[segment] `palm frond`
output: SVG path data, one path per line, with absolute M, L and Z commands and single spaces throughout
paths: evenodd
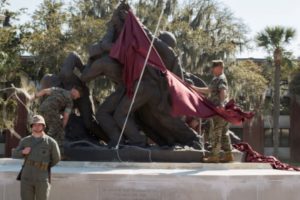
M 269 51 L 270 50 L 274 51 L 276 49 L 283 49 L 284 45 L 288 44 L 295 36 L 296 32 L 295 29 L 291 28 L 287 28 L 282 26 L 274 26 L 272 27 L 266 27 L 263 31 L 258 33 L 256 37 L 256 42 L 259 47 L 263 47 Z
M 285 34 L 285 40 L 283 40 L 287 43 L 289 43 L 291 39 L 293 39 L 294 38 L 296 34 L 296 30 L 292 28 L 287 28 Z

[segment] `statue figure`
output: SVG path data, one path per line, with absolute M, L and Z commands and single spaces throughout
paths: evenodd
M 75 67 L 82 71 L 84 67 L 82 63 L 81 59 L 76 53 L 72 52 L 67 57 L 62 65 L 61 69 L 58 75 L 48 74 L 43 77 L 41 81 L 41 89 L 52 87 L 60 87 L 69 90 L 75 85 L 81 86 L 83 90 L 83 94 L 81 98 L 74 100 L 74 107 L 79 110 L 81 120 L 82 120 L 85 127 L 89 133 L 94 135 L 98 138 L 108 143 L 109 139 L 103 131 L 97 122 L 94 115 L 94 111 L 93 107 L 94 107 L 92 99 L 90 97 L 89 89 L 84 82 L 83 83 L 80 79 L 73 71 Z
M 147 135 L 157 143 L 162 145 L 164 144 L 172 146 L 176 144 L 187 145 L 199 148 L 201 147 L 197 133 L 185 124 L 182 119 L 170 116 L 170 107 L 168 99 L 167 84 L 164 76 L 157 70 L 147 66 L 144 75 L 132 109 L 132 113 L 128 120 L 124 135 L 130 145 L 146 146 L 146 139 L 140 130 L 133 115 L 137 113 L 141 117 L 140 121 L 143 125 L 141 128 Z M 120 130 L 124 123 L 125 119 L 131 100 L 126 94 L 122 80 L 122 66 L 116 61 L 108 56 L 108 52 L 100 51 L 101 55 L 93 56 L 94 59 L 90 64 L 82 73 L 81 80 L 88 81 L 100 75 L 104 75 L 118 84 L 116 91 L 110 95 L 100 107 L 96 114 L 96 119 L 110 138 L 110 145 L 114 147 L 120 135 Z M 129 8 L 128 4 L 121 3 L 114 13 L 108 29 L 108 34 L 113 34 L 113 37 L 105 35 L 104 39 L 97 46 L 101 46 L 111 47 L 116 38 L 123 26 L 126 14 Z M 174 50 L 169 45 L 158 37 L 155 40 L 154 44 L 167 68 L 171 70 L 181 77 L 183 73 Z M 154 37 L 150 33 L 145 27 L 145 30 L 150 38 Z M 152 122 L 158 122 L 155 124 Z

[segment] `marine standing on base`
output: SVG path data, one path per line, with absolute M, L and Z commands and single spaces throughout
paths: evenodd
M 232 153 L 231 141 L 228 133 L 229 127 L 229 123 L 219 116 L 215 115 L 217 116 L 212 117 L 213 123 L 213 129 L 211 141 L 212 150 L 211 155 L 202 161 L 212 163 L 225 162 L 230 162 L 234 160 Z M 219 107 L 224 108 L 228 100 L 228 85 L 226 77 L 224 73 L 224 64 L 222 60 L 212 60 L 212 73 L 214 76 L 211 82 L 208 87 L 203 87 L 201 88 L 193 86 L 194 89 L 198 92 L 206 94 L 209 94 L 209 98 L 215 105 Z M 220 154 L 221 146 L 224 151 L 224 157 L 220 158 Z
M 50 168 L 57 164 L 61 159 L 59 148 L 57 143 L 54 139 L 49 136 L 45 134 L 44 130 L 46 126 L 44 118 L 40 115 L 34 115 L 32 121 L 30 124 L 32 130 L 32 134 L 26 137 L 21 140 L 18 146 L 13 152 L 13 158 L 25 158 L 24 165 L 21 176 L 21 200 L 46 200 L 49 198 L 50 188 Z
M 48 134 L 56 140 L 60 148 L 61 153 L 63 156 L 63 145 L 65 133 L 64 135 L 64 129 L 68 122 L 70 113 L 72 112 L 73 104 L 73 100 L 80 98 L 82 93 L 82 88 L 78 86 L 74 86 L 70 91 L 60 88 L 56 88 L 56 87 L 44 89 L 38 92 L 34 95 L 33 99 L 40 97 L 46 96 L 46 97 L 41 104 L 39 108 L 40 113 L 44 116 L 48 127 Z M 60 118 L 62 114 L 62 119 Z

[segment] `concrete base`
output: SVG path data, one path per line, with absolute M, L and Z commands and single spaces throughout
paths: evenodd
M 64 200 L 68 199 L 77 200 L 184 200 L 241 200 L 295 200 L 299 199 L 300 193 L 300 172 L 272 170 L 269 164 L 253 163 L 236 163 L 216 164 L 194 163 L 143 163 L 113 162 L 109 163 L 91 162 L 66 162 L 66 161 L 53 168 L 52 185 L 50 200 Z M 0 159 L 0 200 L 19 200 L 19 182 L 15 180 L 18 172 L 22 164 L 22 160 L 8 159 Z
M 181 163 L 202 162 L 204 154 L 208 156 L 209 152 L 187 148 L 172 149 L 150 148 L 143 148 L 132 146 L 127 146 L 117 150 L 115 149 L 109 149 L 106 147 L 91 147 L 73 146 L 70 148 L 65 146 L 64 153 L 67 160 L 74 161 L 88 161 L 111 162 L 168 162 L 172 163 L 176 162 Z M 235 161 L 239 162 L 243 162 L 245 159 L 244 153 L 234 149 L 232 152 L 234 156 Z M 224 152 L 220 152 L 221 157 Z
M 3 157 L 4 157 L 5 151 L 5 143 L 0 143 L 0 158 Z

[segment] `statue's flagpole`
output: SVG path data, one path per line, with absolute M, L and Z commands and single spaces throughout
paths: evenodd
M 152 38 L 150 46 L 146 56 L 144 64 L 142 69 L 141 74 L 138 81 L 137 86 L 134 92 L 130 106 L 124 122 L 120 136 L 117 144 L 115 148 L 118 149 L 119 149 L 119 145 L 122 137 L 123 137 L 124 131 L 126 127 L 128 119 L 130 114 L 136 97 L 141 81 L 142 78 L 144 73 L 145 69 L 147 63 L 153 46 L 155 38 L 157 35 L 157 34 L 162 17 L 163 16 L 164 8 L 165 3 L 163 2 L 162 10 L 160 16 L 154 33 L 154 37 Z

